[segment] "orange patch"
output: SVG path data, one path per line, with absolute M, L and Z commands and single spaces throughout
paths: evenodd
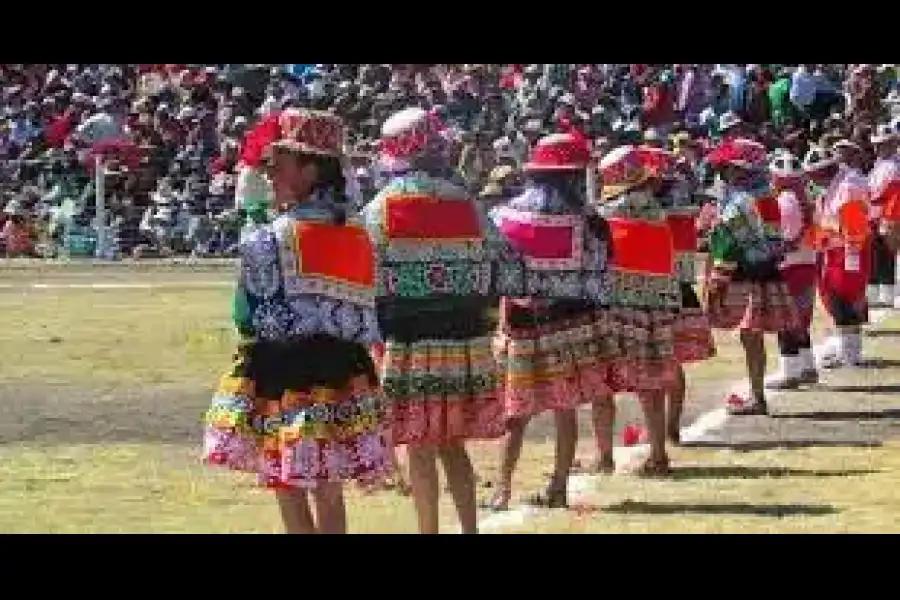
M 667 224 L 630 219 L 613 218 L 609 220 L 612 234 L 613 258 L 613 265 L 625 272 L 659 275 L 672 275 L 675 269 L 674 247 L 671 231 Z
M 697 250 L 697 239 L 696 216 L 692 215 L 679 215 L 673 214 L 667 216 L 667 221 L 672 234 L 673 244 L 675 252 L 689 252 Z
M 444 200 L 425 195 L 402 195 L 389 198 L 386 203 L 386 232 L 390 239 L 425 240 L 451 240 L 472 241 L 481 239 L 481 230 L 476 207 L 468 201 Z
M 375 280 L 375 263 L 374 252 L 368 234 L 363 228 L 353 225 L 336 225 L 321 223 L 302 222 L 297 224 L 295 232 L 295 249 L 299 258 L 298 271 L 301 275 L 312 275 L 360 287 L 373 287 Z

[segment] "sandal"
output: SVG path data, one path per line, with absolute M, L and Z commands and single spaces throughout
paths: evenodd
M 497 488 L 497 490 L 485 501 L 479 503 L 479 508 L 493 512 L 503 512 L 509 510 L 509 505 L 511 498 L 511 490 L 507 488 Z
M 567 491 L 565 487 L 555 487 L 552 482 L 544 492 L 537 493 L 530 496 L 525 499 L 525 503 L 531 506 L 543 508 L 554 509 L 560 508 L 564 509 L 568 509 L 567 495 Z
M 669 458 L 660 459 L 655 459 L 649 456 L 639 467 L 632 472 L 632 474 L 641 477 L 664 477 L 671 474 L 671 468 Z

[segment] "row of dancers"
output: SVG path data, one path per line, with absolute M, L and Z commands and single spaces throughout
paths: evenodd
M 613 430 L 617 394 L 633 395 L 642 407 L 650 451 L 637 473 L 663 477 L 671 471 L 666 444 L 678 443 L 685 388 L 684 365 L 715 357 L 712 329 L 738 330 L 746 358 L 749 393 L 727 400 L 733 415 L 766 414 L 765 389 L 797 387 L 817 381 L 809 330 L 816 285 L 835 324 L 826 359 L 829 367 L 858 364 L 866 309 L 865 284 L 871 258 L 871 206 L 884 207 L 874 222 L 896 219 L 896 167 L 889 183 L 871 187 L 859 170 L 859 148 L 847 141 L 808 154 L 803 165 L 784 151 L 769 157 L 761 145 L 733 130 L 705 159 L 722 183 L 717 199 L 704 203 L 694 164 L 654 147 L 621 147 L 597 160 L 588 141 L 576 128 L 540 139 L 530 152 L 523 191 L 486 214 L 456 179 L 449 160 L 451 139 L 438 117 L 414 107 L 395 114 L 383 124 L 379 159 L 392 177 L 358 215 L 348 210 L 341 120 L 327 113 L 290 108 L 263 121 L 246 137 L 242 162 L 267 177 L 282 214 L 244 239 L 233 313 L 240 340 L 231 369 L 221 380 L 205 419 L 204 457 L 208 463 L 257 474 L 262 485 L 274 490 L 287 533 L 346 533 L 343 484 L 379 485 L 397 469 L 395 447 L 406 447 L 409 486 L 421 533 L 439 532 L 439 464 L 443 465 L 463 533 L 477 533 L 476 477 L 465 443 L 470 440 L 500 440 L 499 476 L 486 508 L 504 511 L 512 499 L 514 475 L 529 421 L 543 412 L 553 412 L 556 429 L 555 462 L 546 489 L 525 498 L 530 503 L 555 509 L 568 505 L 567 480 L 576 457 L 578 407 L 591 406 L 596 434 L 596 470 L 614 471 Z M 765 333 L 777 333 L 782 356 L 780 372 L 766 381 Z M 696 291 L 698 256 L 707 256 L 702 299 Z

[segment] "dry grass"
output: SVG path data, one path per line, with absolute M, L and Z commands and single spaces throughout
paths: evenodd
M 205 395 L 228 361 L 234 340 L 229 317 L 230 295 L 227 289 L 159 290 L 0 290 L 0 388 L 4 426 L 0 431 L 0 532 L 259 532 L 279 531 L 279 517 L 269 494 L 254 488 L 252 478 L 207 469 L 198 464 L 199 423 Z M 758 476 L 758 471 L 717 471 L 669 482 L 646 482 L 618 476 L 603 483 L 593 504 L 603 509 L 586 514 L 569 512 L 530 524 L 528 531 L 640 531 L 835 530 L 859 531 L 895 529 L 897 499 L 891 494 L 900 466 L 900 451 L 893 447 L 870 450 L 822 449 L 735 454 L 711 451 L 682 451 L 681 461 L 753 469 L 783 467 L 824 472 L 851 464 L 854 469 L 872 468 L 879 473 L 838 477 L 792 473 L 774 477 Z M 365 495 L 351 489 L 349 499 L 351 527 L 354 532 L 410 533 L 416 530 L 411 502 L 388 493 Z M 702 390 L 743 375 L 743 360 L 733 335 L 722 335 L 719 359 L 691 368 L 689 378 Z M 19 393 L 35 382 L 82 390 L 105 389 L 106 395 L 80 394 L 43 403 L 43 429 L 38 437 L 25 424 L 38 408 Z M 526 446 L 516 484 L 520 492 L 539 488 L 551 463 L 552 446 L 543 442 Z M 733 506 L 743 502 L 758 506 L 789 504 L 831 507 L 829 514 L 796 514 L 776 518 L 751 514 Z M 480 474 L 488 477 L 496 464 L 496 445 L 476 444 L 471 447 Z M 103 435 L 74 418 L 77 414 L 110 416 Z M 646 514 L 680 503 L 688 507 L 683 514 Z M 143 389 L 172 390 L 149 399 L 128 395 Z M 143 436 L 115 436 L 140 422 Z M 453 513 L 445 496 L 447 529 L 453 529 Z M 696 512 L 704 507 L 718 506 L 716 515 Z M 138 420 L 129 420 L 129 411 L 141 411 Z M 85 428 L 81 436 L 73 435 L 73 428 Z M 55 426 L 50 417 L 64 415 Z

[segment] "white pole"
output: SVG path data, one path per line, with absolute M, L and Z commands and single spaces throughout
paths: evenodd
M 102 156 L 98 154 L 95 158 L 95 218 L 97 225 L 97 243 L 95 251 L 95 257 L 103 259 L 106 254 L 106 217 L 105 194 L 104 183 L 105 185 L 105 166 Z

